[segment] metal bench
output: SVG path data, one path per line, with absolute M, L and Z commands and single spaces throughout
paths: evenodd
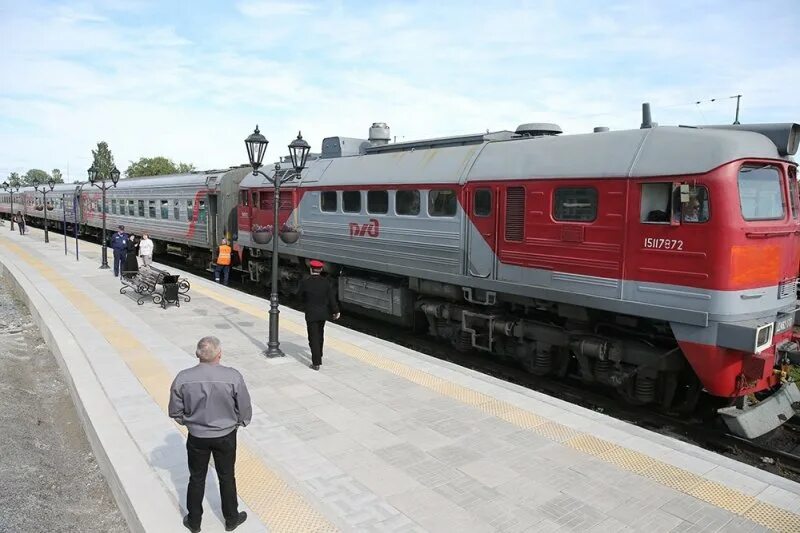
M 123 285 L 120 289 L 120 294 L 125 294 L 128 289 L 133 289 L 138 296 L 137 304 L 142 306 L 146 299 L 151 298 L 154 303 L 159 304 L 164 308 L 169 304 L 174 304 L 179 307 L 181 298 L 187 303 L 192 299 L 188 294 L 190 283 L 186 279 L 157 268 L 151 267 L 141 267 L 138 272 L 122 271 L 120 278 Z

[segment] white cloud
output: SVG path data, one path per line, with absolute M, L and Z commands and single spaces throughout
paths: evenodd
M 311 13 L 314 9 L 314 5 L 308 2 L 271 0 L 249 0 L 237 3 L 236 8 L 243 14 L 250 17 L 259 18 L 286 16 L 305 15 Z
M 100 140 L 108 141 L 120 167 L 142 156 L 162 155 L 206 168 L 242 163 L 245 157 L 242 141 L 257 121 L 270 140 L 269 157 L 278 156 L 300 128 L 316 151 L 325 135 L 365 136 L 372 121 L 387 121 L 398 140 L 512 128 L 523 122 L 557 122 L 568 132 L 589 131 L 598 124 L 621 129 L 639 126 L 641 101 L 651 101 L 655 120 L 663 124 L 731 122 L 735 101 L 693 105 L 696 100 L 742 93 L 742 119 L 750 122 L 800 120 L 800 106 L 794 93 L 800 84 L 800 59 L 793 51 L 793 18 L 784 9 L 776 20 L 752 8 L 695 8 L 693 3 L 650 4 L 612 3 L 596 14 L 590 4 L 566 8 L 559 2 L 470 4 L 441 2 L 432 4 L 392 3 L 366 4 L 244 1 L 231 8 L 204 6 L 191 13 L 160 11 L 132 0 L 118 0 L 112 8 L 77 3 L 51 8 L 37 4 L 0 7 L 0 30 L 7 44 L 0 56 L 0 173 L 31 168 L 70 167 L 74 177 L 82 177 L 91 148 Z

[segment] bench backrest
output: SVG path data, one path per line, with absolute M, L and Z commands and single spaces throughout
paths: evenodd
M 154 287 L 161 282 L 162 278 L 164 274 L 163 271 L 159 271 L 151 269 L 144 268 L 139 270 L 139 278 L 144 282 L 149 285 Z

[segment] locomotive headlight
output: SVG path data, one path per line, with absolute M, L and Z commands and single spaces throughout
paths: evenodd
M 770 346 L 772 341 L 773 333 L 773 326 L 775 326 L 771 323 L 758 328 L 756 334 L 755 353 L 759 353 Z

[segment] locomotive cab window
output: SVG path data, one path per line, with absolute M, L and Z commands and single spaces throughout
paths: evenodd
M 251 205 L 255 208 L 259 208 L 259 193 L 255 191 L 251 193 L 252 200 Z
M 746 165 L 740 168 L 738 176 L 738 183 L 741 212 L 744 219 L 748 221 L 765 220 L 778 220 L 784 217 L 786 209 L 781 184 L 781 174 L 776 167 L 764 165 Z
M 492 193 L 490 189 L 476 189 L 474 197 L 474 202 L 473 211 L 476 217 L 487 217 L 491 215 L 492 209 Z
M 641 185 L 641 201 L 640 208 L 641 222 L 669 224 L 671 220 L 672 182 L 665 182 L 663 183 L 645 183 Z
M 670 182 L 662 182 L 660 183 L 644 183 L 641 187 L 641 202 L 640 207 L 641 221 L 645 223 L 657 224 L 684 223 L 703 223 L 708 221 L 710 212 L 709 194 L 707 188 L 701 185 L 677 184 Z
M 388 212 L 389 198 L 388 191 L 367 191 L 367 212 L 371 214 L 385 214 Z
M 337 191 L 324 191 L 320 194 L 321 198 L 320 205 L 321 211 L 328 212 L 337 212 Z
M 588 187 L 557 188 L 554 193 L 553 218 L 557 221 L 586 222 L 591 222 L 595 220 L 597 215 L 597 207 L 598 201 L 596 189 Z
M 419 214 L 420 210 L 420 192 L 417 190 L 398 190 L 395 195 L 395 209 L 397 215 L 415 216 Z
M 346 212 L 357 213 L 361 211 L 361 191 L 345 191 L 342 193 L 343 205 L 343 211 Z

